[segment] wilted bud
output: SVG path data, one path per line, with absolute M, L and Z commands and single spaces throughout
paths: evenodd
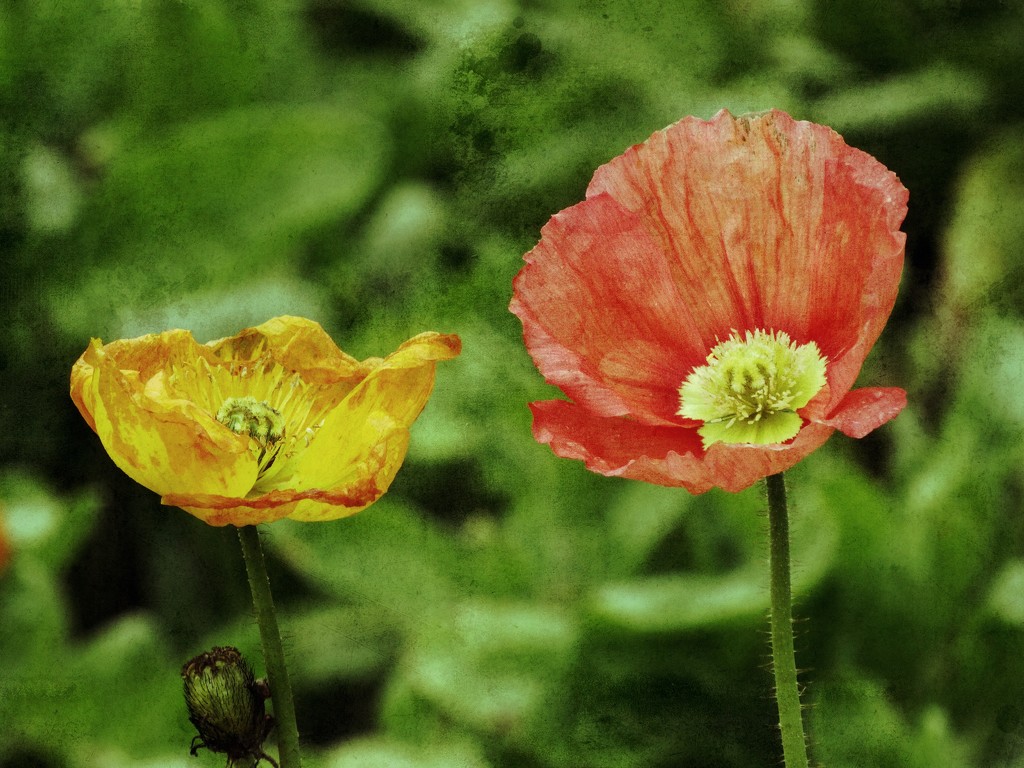
M 277 768 L 277 762 L 263 752 L 262 745 L 273 725 L 273 718 L 265 713 L 264 702 L 269 694 L 265 682 L 255 680 L 252 668 L 235 647 L 216 647 L 186 662 L 181 672 L 184 683 L 184 693 L 190 720 L 199 732 L 192 742 L 190 753 L 194 756 L 203 747 L 215 752 L 226 754 L 230 765 L 238 761 L 248 760 L 250 764 L 265 759 Z

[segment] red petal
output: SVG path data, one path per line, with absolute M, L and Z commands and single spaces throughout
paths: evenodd
M 692 367 L 703 362 L 712 340 L 703 338 L 670 270 L 669 259 L 643 226 L 640 219 L 606 196 L 600 196 L 555 215 L 543 230 L 541 242 L 526 257 L 527 263 L 515 280 L 511 309 L 523 322 L 525 343 L 544 377 L 578 402 L 605 416 L 630 414 L 647 423 L 678 423 L 679 387 Z
M 850 437 L 861 438 L 898 415 L 907 404 L 906 392 L 898 388 L 861 388 L 849 392 L 829 418 L 823 419 L 820 423 L 839 430 Z
M 597 170 L 584 202 L 553 217 L 517 279 L 511 308 L 523 321 L 525 341 L 543 375 L 577 402 L 533 403 L 535 436 L 562 456 L 582 459 L 594 471 L 702 491 L 715 485 L 736 492 L 763 477 L 787 469 L 825 442 L 835 428 L 859 437 L 897 414 L 906 398 L 895 390 L 867 390 L 846 395 L 893 308 L 902 268 L 907 191 L 893 174 L 867 154 L 850 147 L 829 128 L 795 120 L 778 111 L 737 119 L 724 111 L 709 122 L 687 117 Z M 705 452 L 692 425 L 677 417 L 678 387 L 721 338 L 756 329 L 787 332 L 796 343 L 816 342 L 828 361 L 826 388 L 800 413 L 809 421 L 789 444 L 768 446 L 715 444 Z
M 601 417 L 576 404 L 560 400 L 530 403 L 534 417 L 533 432 L 538 442 L 547 443 L 558 456 L 583 460 L 589 470 L 608 476 L 620 476 L 667 486 L 682 486 L 693 493 L 701 493 L 712 487 L 713 483 L 701 460 L 701 439 L 693 428 L 668 426 L 650 426 L 623 417 Z
M 724 110 L 709 122 L 687 117 L 598 169 L 588 189 L 588 198 L 608 194 L 631 211 L 638 212 L 670 261 L 669 268 L 688 306 L 695 307 L 722 339 L 732 330 L 783 330 L 801 344 L 814 339 L 831 362 L 828 375 L 835 406 L 850 388 L 866 355 L 877 338 L 894 304 L 902 265 L 905 235 L 898 231 L 906 212 L 907 192 L 895 175 L 868 154 L 850 147 L 828 127 L 796 121 L 778 110 L 757 116 L 735 118 Z
M 805 425 L 790 443 L 769 446 L 713 444 L 707 451 L 705 462 L 716 486 L 731 492 L 738 492 L 748 487 L 761 478 L 787 470 L 825 443 L 834 430 L 823 424 L 810 423 Z
M 733 492 L 741 491 L 766 476 L 787 470 L 823 444 L 833 432 L 833 427 L 823 424 L 806 424 L 790 443 L 774 446 L 730 445 L 715 443 L 705 453 L 696 430 L 687 427 L 649 426 L 623 417 L 600 417 L 570 402 L 558 400 L 530 403 L 534 415 L 533 432 L 539 442 L 549 444 L 557 456 L 583 460 L 589 470 L 608 476 L 619 476 L 667 486 L 682 486 L 692 493 L 702 493 L 714 486 Z
M 316 506 L 333 510 L 328 515 L 318 514 L 316 519 L 335 519 L 356 513 L 375 501 L 387 490 L 378 486 L 372 476 L 358 479 L 349 485 L 337 489 L 281 490 L 275 490 L 253 498 L 236 498 L 210 494 L 166 494 L 161 499 L 161 503 L 182 508 L 210 525 L 221 526 L 231 524 L 236 526 L 253 525 L 270 522 L 292 515 L 300 505 L 314 502 Z

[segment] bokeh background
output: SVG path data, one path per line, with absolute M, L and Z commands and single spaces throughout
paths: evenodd
M 0 768 L 221 766 L 222 755 L 186 756 L 192 732 L 180 695 L 180 663 L 212 645 L 237 644 L 263 670 L 236 536 L 168 507 L 117 471 L 67 398 L 69 367 L 88 343 L 184 326 L 206 341 L 285 312 L 315 318 L 354 356 L 382 355 L 422 329 L 460 333 L 465 353 L 439 368 L 436 392 L 415 429 L 409 457 L 387 498 L 356 518 L 328 524 L 273 523 L 265 536 L 311 768 L 746 768 L 779 765 L 767 653 L 766 522 L 760 490 L 700 495 L 595 476 L 532 441 L 527 401 L 554 396 L 531 365 L 508 307 L 512 279 L 549 215 L 581 199 L 594 168 L 678 117 L 776 108 L 828 125 L 896 171 L 911 192 L 906 266 L 899 303 L 862 380 L 907 388 L 911 405 L 896 421 L 860 442 L 837 437 L 791 472 L 799 647 L 814 757 L 830 768 L 1024 766 L 1024 11 L 1020 3 L 979 0 L 664 0 L 0 0 L 0 313 L 0 560 Z

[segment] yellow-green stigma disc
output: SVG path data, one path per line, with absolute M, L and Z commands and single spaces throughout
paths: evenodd
M 695 368 L 681 386 L 679 415 L 705 423 L 698 430 L 705 448 L 716 442 L 735 444 L 779 444 L 798 434 L 803 419 L 795 412 L 805 406 L 825 385 L 826 360 L 815 343 L 795 344 L 785 332 L 756 330 L 741 337 L 735 330 L 727 340 L 716 345 L 707 357 L 706 364 Z

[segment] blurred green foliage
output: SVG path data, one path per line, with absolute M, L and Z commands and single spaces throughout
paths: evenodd
M 523 350 L 518 323 L 507 311 L 511 280 L 549 215 L 579 200 L 596 166 L 681 116 L 777 107 L 832 126 L 897 172 L 911 191 L 907 266 L 899 305 L 864 374 L 870 382 L 907 386 L 912 404 L 895 422 L 863 441 L 835 440 L 791 472 L 800 666 L 805 668 L 813 754 L 828 767 L 1024 766 L 1024 181 L 1024 14 L 1019 4 L 966 0 L 835 1 L 329 0 L 0 0 L 0 247 L 4 256 L 0 350 L 0 517 L 15 554 L 0 576 L 0 768 L 155 768 L 219 764 L 217 755 L 186 756 L 192 734 L 180 694 L 179 664 L 215 644 L 235 644 L 262 666 L 234 531 L 206 527 L 120 475 L 67 399 L 67 373 L 91 335 L 108 340 L 181 326 L 212 339 L 285 312 L 316 318 L 355 356 L 381 355 L 421 329 L 460 333 L 464 356 L 439 370 L 437 391 L 414 432 L 409 458 L 388 496 L 363 515 L 328 525 L 273 524 L 266 539 L 312 768 L 746 768 L 779 764 L 766 649 L 765 521 L 758 491 L 700 496 L 595 476 L 532 442 L 526 401 L 551 396 Z

